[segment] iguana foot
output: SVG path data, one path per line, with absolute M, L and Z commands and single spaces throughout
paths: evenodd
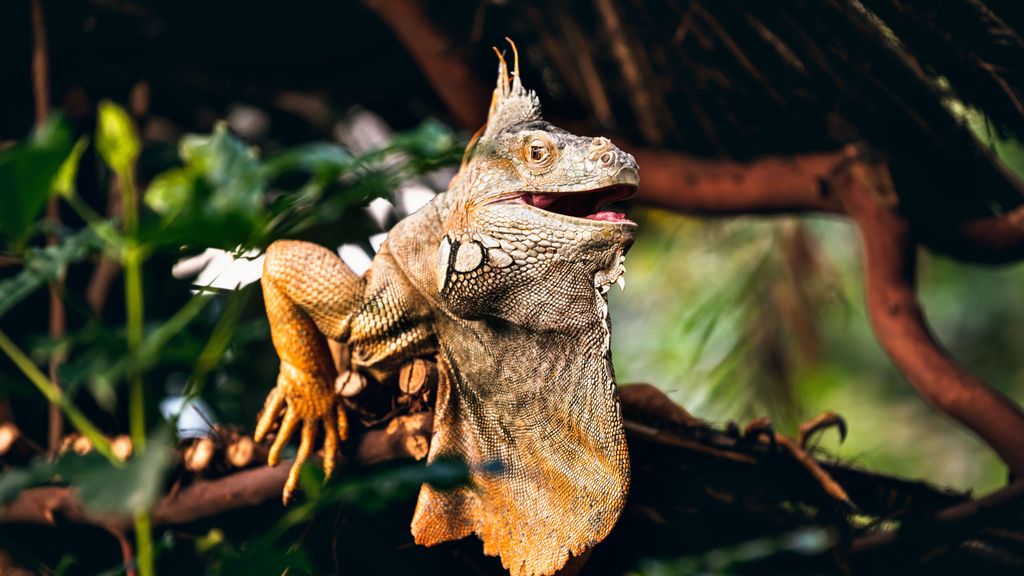
M 264 409 L 253 437 L 258 443 L 264 439 L 276 421 L 281 423 L 268 455 L 268 465 L 275 466 L 279 461 L 281 451 L 301 424 L 300 441 L 297 454 L 284 487 L 282 497 L 284 504 L 288 503 L 296 487 L 301 468 L 312 452 L 321 423 L 324 429 L 324 450 L 323 469 L 326 476 L 330 477 L 335 466 L 339 440 L 348 439 L 348 420 L 345 412 L 335 393 L 333 382 L 329 384 L 286 363 L 282 363 L 277 385 L 268 395 Z
M 744 427 L 743 438 L 749 441 L 758 441 L 767 443 L 772 449 L 780 448 L 789 453 L 819 483 L 826 494 L 853 510 L 858 509 L 845 490 L 806 450 L 806 445 L 810 437 L 817 432 L 833 427 L 837 428 L 843 440 L 846 435 L 846 423 L 841 417 L 831 412 L 824 412 L 801 425 L 797 442 L 785 435 L 775 432 L 770 419 L 764 417 L 753 420 Z
M 846 422 L 843 417 L 833 412 L 826 411 L 805 422 L 800 425 L 797 441 L 800 447 L 806 449 L 809 441 L 816 434 L 834 427 L 839 434 L 841 444 L 845 440 L 847 433 L 847 427 Z

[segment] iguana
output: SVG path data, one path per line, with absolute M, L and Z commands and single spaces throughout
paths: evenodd
M 267 248 L 262 283 L 273 342 L 282 362 L 276 386 L 268 397 L 254 436 L 260 441 L 277 421 L 281 424 L 267 460 L 273 466 L 293 433 L 301 429 L 301 442 L 283 494 L 286 502 L 296 486 L 299 467 L 310 455 L 322 427 L 325 473 L 332 473 L 339 441 L 346 438 L 349 420 L 335 392 L 336 372 L 325 337 L 348 344 L 352 368 L 381 380 L 416 357 L 436 357 L 438 372 L 434 423 L 427 461 L 443 457 L 463 458 L 470 466 L 471 485 L 446 492 L 422 486 L 411 527 L 416 542 L 428 546 L 477 533 L 488 555 L 497 555 L 513 575 L 547 575 L 589 551 L 608 534 L 624 506 L 630 480 L 629 462 L 611 357 L 607 293 L 611 284 L 623 284 L 624 256 L 634 239 L 637 224 L 602 207 L 635 194 L 639 183 L 636 160 L 603 137 L 579 137 L 543 121 L 537 94 L 522 87 L 517 53 L 512 72 L 499 52 L 499 73 L 486 124 L 470 147 L 448 190 L 393 227 L 365 275 L 357 276 L 332 251 L 310 243 L 280 240 Z M 497 461 L 497 472 L 483 465 Z

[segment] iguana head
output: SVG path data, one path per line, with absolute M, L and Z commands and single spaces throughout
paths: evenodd
M 516 54 L 512 75 L 500 53 L 499 75 L 486 126 L 467 151 L 466 158 L 450 192 L 454 199 L 438 256 L 438 292 L 460 316 L 493 315 L 518 323 L 524 313 L 536 325 L 536 305 L 554 304 L 564 309 L 566 302 L 552 301 L 543 286 L 549 284 L 555 292 L 574 293 L 586 290 L 606 293 L 609 285 L 622 278 L 624 255 L 634 237 L 636 224 L 618 212 L 606 210 L 605 205 L 634 195 L 640 183 L 635 159 L 612 144 L 607 138 L 577 136 L 542 120 L 537 94 L 522 87 Z M 548 297 L 548 302 L 528 302 L 533 297 Z

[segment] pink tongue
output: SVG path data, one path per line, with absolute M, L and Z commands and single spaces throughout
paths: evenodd
M 586 216 L 586 219 L 611 222 L 615 222 L 626 221 L 626 216 L 622 213 L 607 211 L 603 211 L 590 215 Z
M 532 194 L 529 203 L 534 206 L 543 209 L 545 209 L 557 200 L 557 196 L 552 195 Z

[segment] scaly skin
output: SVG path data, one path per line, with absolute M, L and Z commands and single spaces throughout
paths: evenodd
M 622 279 L 624 256 L 634 237 L 635 224 L 607 211 L 587 219 L 548 210 L 588 213 L 602 199 L 632 194 L 639 183 L 634 159 L 603 138 L 577 137 L 542 121 L 536 95 L 522 88 L 517 67 L 510 77 L 502 59 L 488 123 L 447 192 L 395 226 L 365 275 L 359 278 L 328 249 L 306 243 L 281 240 L 268 249 L 262 282 L 273 341 L 283 363 L 276 388 L 271 392 L 255 435 L 260 441 L 278 418 L 282 423 L 268 460 L 275 465 L 281 446 L 301 427 L 300 449 L 283 494 L 286 502 L 295 487 L 299 466 L 309 456 L 320 427 L 324 429 L 324 469 L 330 475 L 339 439 L 346 437 L 347 421 L 334 390 L 336 375 L 325 337 L 348 343 L 352 367 L 382 379 L 416 357 L 434 356 L 439 368 L 434 430 L 427 460 L 457 456 L 471 466 L 471 485 L 446 492 L 423 486 L 411 526 L 416 541 L 427 546 L 476 533 L 513 575 L 554 574 L 572 558 L 582 557 L 608 534 L 623 508 L 629 484 L 629 464 L 611 359 L 607 296 L 608 286 Z

